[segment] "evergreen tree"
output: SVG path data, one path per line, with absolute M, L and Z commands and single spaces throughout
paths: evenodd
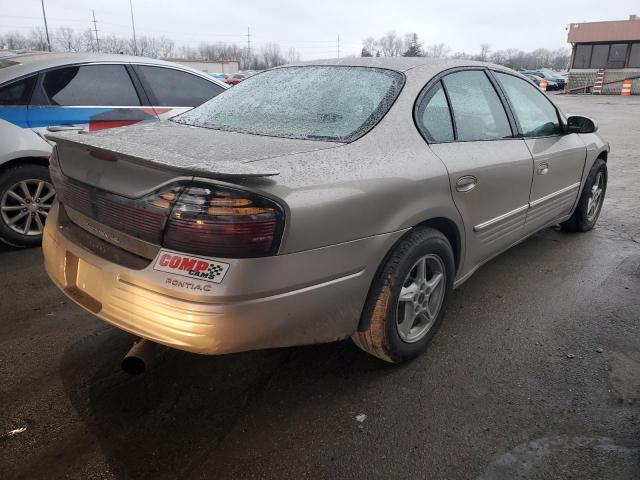
M 425 56 L 422 48 L 422 43 L 416 33 L 412 33 L 405 36 L 405 50 L 402 55 L 406 57 L 414 57 Z
M 365 47 L 363 47 L 361 53 L 361 57 L 372 57 L 372 55 L 370 51 Z

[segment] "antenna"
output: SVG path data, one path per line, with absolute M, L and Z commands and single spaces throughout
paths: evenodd
M 98 34 L 97 23 L 95 16 L 95 12 L 96 11 L 92 10 L 93 20 L 95 35 L 97 47 L 97 51 L 100 52 L 100 47 Z

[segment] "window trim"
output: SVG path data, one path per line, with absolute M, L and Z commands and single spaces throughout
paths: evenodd
M 490 69 L 486 67 L 469 65 L 467 66 L 453 67 L 440 72 L 429 80 L 421 90 L 414 102 L 413 111 L 413 121 L 418 131 L 427 144 L 456 143 L 485 142 L 522 139 L 521 132 L 509 105 L 503 92 L 495 82 L 490 73 Z M 441 80 L 448 75 L 463 71 L 483 71 L 492 86 L 504 110 L 508 121 L 512 136 L 505 138 L 490 139 L 468 140 L 458 140 L 457 127 L 455 122 L 455 118 L 446 86 Z M 442 142 L 430 140 L 421 125 L 418 114 L 419 109 L 425 98 L 430 92 L 440 81 L 445 94 L 454 131 L 454 139 L 451 141 Z
M 431 86 L 427 91 L 422 101 L 417 104 L 415 115 L 416 121 L 419 126 L 419 129 L 425 138 L 431 143 L 450 143 L 455 141 L 457 129 L 456 131 L 455 119 L 454 119 L 452 114 L 449 97 L 445 87 L 441 80 L 439 80 Z M 428 130 L 421 120 L 424 116 L 424 111 L 437 92 L 438 87 L 441 89 L 444 95 L 452 130 L 453 139 L 449 141 L 439 141 L 432 139 L 428 132 Z
M 566 134 L 565 127 L 565 120 L 559 109 L 538 86 L 537 86 L 531 81 L 523 76 L 506 71 L 495 69 L 489 69 L 491 77 L 494 77 L 498 88 L 503 92 L 504 99 L 512 113 L 516 124 L 519 138 L 528 139 L 549 138 L 562 136 Z M 499 81 L 499 79 L 494 76 L 494 72 L 509 75 L 524 81 L 529 84 L 547 101 L 551 104 L 554 109 L 560 128 L 560 132 L 555 134 L 536 136 L 525 136 L 519 120 L 512 105 L 510 100 Z
M 97 107 L 120 108 L 141 108 L 149 105 L 145 104 L 143 99 L 147 94 L 139 91 L 128 67 L 131 64 L 122 62 L 80 62 L 56 66 L 40 70 L 36 73 L 38 77 L 36 84 L 33 90 L 29 105 L 29 107 L 36 108 L 92 108 Z M 50 72 L 57 70 L 68 68 L 77 67 L 93 66 L 95 65 L 99 66 L 104 65 L 115 65 L 124 67 L 125 71 L 128 75 L 132 85 L 140 103 L 139 105 L 121 105 L 117 106 L 111 105 L 100 105 L 98 104 L 70 106 L 64 105 L 52 105 L 49 100 L 48 96 L 44 90 L 43 83 L 45 75 Z M 34 104 L 34 99 L 40 100 L 40 104 Z

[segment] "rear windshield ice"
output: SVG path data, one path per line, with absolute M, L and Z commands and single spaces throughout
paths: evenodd
M 401 73 L 378 68 L 335 66 L 301 66 L 275 69 L 250 77 L 204 104 L 172 119 L 179 123 L 207 128 L 270 136 L 343 142 L 350 142 L 363 135 L 375 125 L 391 106 L 402 88 L 404 77 Z

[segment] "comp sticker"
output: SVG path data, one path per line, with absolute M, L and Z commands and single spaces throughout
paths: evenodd
M 229 268 L 229 264 L 202 257 L 198 257 L 177 252 L 165 250 L 161 250 L 157 258 L 153 268 L 155 270 L 209 282 L 218 283 L 222 282 Z

